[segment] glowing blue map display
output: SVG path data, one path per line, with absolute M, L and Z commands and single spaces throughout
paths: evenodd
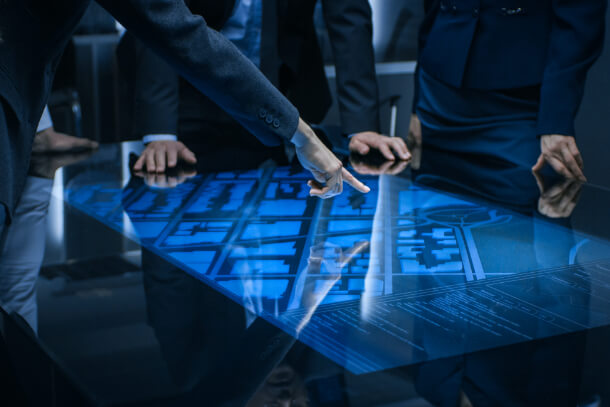
M 409 180 L 385 176 L 365 180 L 373 191 L 365 196 L 350 189 L 336 199 L 324 201 L 308 197 L 306 173 L 291 173 L 288 167 L 255 171 L 222 173 L 195 177 L 173 189 L 151 189 L 138 182 L 123 188 L 108 184 L 83 185 L 66 190 L 65 199 L 70 204 L 120 232 L 241 304 L 248 312 L 264 318 L 356 374 L 366 373 L 610 324 L 610 261 L 610 243 L 545 221 L 414 184 Z

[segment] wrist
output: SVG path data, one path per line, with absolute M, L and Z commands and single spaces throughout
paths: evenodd
M 142 141 L 145 145 L 158 141 L 177 141 L 177 137 L 175 134 L 167 133 L 158 133 L 154 134 L 148 134 L 143 137 Z
M 46 127 L 48 128 L 41 129 L 37 129 L 36 135 L 48 134 L 50 132 L 54 131 L 53 127 Z
M 308 125 L 301 119 L 299 119 L 299 124 L 297 130 L 293 136 L 290 140 L 298 149 L 304 146 L 317 138 L 317 137 L 309 125 Z

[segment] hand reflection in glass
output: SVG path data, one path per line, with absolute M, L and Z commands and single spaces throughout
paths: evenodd
M 389 175 L 397 175 L 403 172 L 406 168 L 409 162 L 407 161 L 387 161 L 379 165 L 374 165 L 369 163 L 361 162 L 354 160 L 350 160 L 352 166 L 356 172 L 362 175 L 380 175 L 384 174 Z
M 307 268 L 301 271 L 297 280 L 306 279 L 305 288 L 303 291 L 302 306 L 307 309 L 296 329 L 297 336 L 305 326 L 306 327 L 318 307 L 326 297 L 332 288 L 341 278 L 343 274 L 343 269 L 352 261 L 354 257 L 363 252 L 370 245 L 369 241 L 355 242 L 353 247 L 344 252 L 342 248 L 331 243 L 327 242 L 322 242 L 315 245 L 310 249 Z M 307 281 L 307 275 L 317 275 L 325 277 Z
M 538 210 L 541 214 L 550 218 L 566 218 L 570 216 L 577 205 L 578 204 L 582 187 L 582 182 L 574 179 L 566 179 L 548 188 L 545 186 L 544 179 L 540 173 L 533 171 L 541 195 L 538 202 Z
M 353 152 L 350 155 L 350 164 L 358 174 L 365 175 L 397 175 L 403 172 L 407 167 L 411 160 L 386 160 L 378 151 L 372 151 L 365 155 Z
M 159 189 L 173 188 L 185 182 L 189 179 L 197 175 L 197 171 L 193 168 L 181 167 L 173 168 L 163 173 L 159 173 L 143 171 L 137 171 L 133 174 L 138 177 L 143 178 L 146 185 L 153 188 L 161 188 Z
M 257 392 L 251 398 L 246 407 L 302 407 L 309 406 L 310 402 L 305 384 L 297 372 L 290 366 L 284 363 L 276 367 L 267 378 L 265 382 Z

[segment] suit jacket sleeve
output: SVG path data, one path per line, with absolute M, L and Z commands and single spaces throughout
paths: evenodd
M 554 20 L 550 44 L 547 56 L 547 62 L 541 87 L 540 104 L 537 126 L 537 135 L 557 134 L 575 135 L 574 121 L 583 96 L 586 77 L 588 70 L 601 53 L 603 42 L 606 4 L 606 0 L 553 0 L 553 7 Z
M 376 76 L 374 53 L 372 41 L 372 14 L 370 6 L 367 0 L 325 0 L 323 4 L 324 15 L 331 42 L 336 69 L 338 97 L 343 133 L 350 134 L 365 131 L 379 131 L 379 94 Z
M 289 140 L 296 132 L 299 115 L 296 109 L 233 44 L 217 32 L 209 28 L 202 17 L 192 15 L 182 0 L 96 0 L 105 8 L 131 32 L 159 55 L 204 94 L 214 101 L 263 142 L 268 145 L 277 145 L 283 140 Z

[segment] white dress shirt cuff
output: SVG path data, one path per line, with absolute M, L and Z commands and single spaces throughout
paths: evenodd
M 177 141 L 177 136 L 172 134 L 150 134 L 144 136 L 142 142 L 146 145 L 152 142 L 157 141 Z
M 297 130 L 294 134 L 290 140 L 297 148 L 303 147 L 309 141 L 305 135 L 303 134 L 297 129 Z
M 45 106 L 44 110 L 39 122 L 36 133 L 38 133 L 47 129 L 53 127 L 53 122 L 49 111 L 48 106 Z

